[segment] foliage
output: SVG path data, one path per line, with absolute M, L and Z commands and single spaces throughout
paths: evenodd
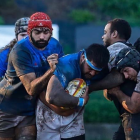
M 132 0 L 134 1 L 126 0 L 113 0 L 109 1 L 103 0 L 91 0 L 87 2 L 88 4 L 83 8 L 88 9 L 89 10 L 86 10 L 86 13 L 88 13 L 93 16 L 93 19 L 89 17 L 87 17 L 87 20 L 84 20 L 85 15 L 83 14 L 85 11 L 84 9 L 83 10 L 79 10 L 78 8 L 73 11 L 72 11 L 71 15 L 72 14 L 71 18 L 78 23 L 79 23 L 80 20 L 83 23 L 91 22 L 95 21 L 94 22 L 107 21 L 114 18 L 122 18 L 126 20 L 131 24 L 135 25 L 139 25 L 140 23 L 140 17 L 139 19 L 140 11 L 140 4 L 139 0 Z
M 114 102 L 111 102 L 107 100 L 103 97 L 103 95 L 102 91 L 98 91 L 98 92 L 91 93 L 89 101 L 85 108 L 85 111 L 84 116 L 85 122 L 100 123 L 100 122 L 105 123 L 118 123 L 119 121 L 119 115 L 113 103 Z
M 46 13 L 51 17 L 53 21 L 60 20 L 64 20 L 69 22 L 73 21 L 77 23 L 85 23 L 94 22 L 98 23 L 105 22 L 111 19 L 116 18 L 123 18 L 132 24 L 138 25 L 140 24 L 140 20 L 139 16 L 140 12 L 140 4 L 139 0 L 113 0 L 109 1 L 103 0 L 63 0 L 59 1 L 55 0 L 48 1 L 40 0 L 41 1 L 36 0 L 32 1 L 24 0 L 6 0 L 0 3 L 0 15 L 4 20 L 7 24 L 13 24 L 18 18 L 26 16 L 29 16 L 33 13 L 38 11 L 42 11 Z
M 80 9 L 81 10 L 73 10 L 70 14 L 70 16 L 75 22 L 80 23 L 87 23 L 93 21 L 95 19 L 95 15 L 89 11 L 88 10 L 84 10 Z
M 123 18 L 127 20 L 131 23 L 133 24 L 136 23 L 134 24 L 139 24 L 140 22 L 139 16 L 140 10 L 140 5 L 139 0 L 132 0 L 134 1 L 126 0 L 113 0 L 109 1 L 103 0 L 93 0 L 95 5 L 97 5 L 97 9 L 96 9 L 101 15 L 102 13 L 102 19 L 104 20 L 108 20 L 114 18 Z
M 65 44 L 63 48 L 64 54 L 69 54 L 74 52 L 74 51 L 70 45 L 69 44 L 66 44 L 66 46 Z

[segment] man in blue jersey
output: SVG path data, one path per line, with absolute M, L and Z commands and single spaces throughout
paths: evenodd
M 18 19 L 15 24 L 15 36 L 16 38 L 9 42 L 11 43 L 8 44 L 4 47 L 0 49 L 0 79 L 2 79 L 5 74 L 5 73 L 7 69 L 8 60 L 9 54 L 11 50 L 17 42 L 18 41 L 19 41 L 25 37 L 26 35 L 27 37 L 27 29 L 28 25 L 29 17 L 25 17 Z
M 83 119 L 83 115 L 84 111 L 83 106 L 87 103 L 88 99 L 88 88 L 86 91 L 83 97 L 81 98 L 75 97 L 70 95 L 66 93 L 65 89 L 70 81 L 76 78 L 81 78 L 85 80 L 88 86 L 92 83 L 92 79 L 96 75 L 100 75 L 100 71 L 107 65 L 109 58 L 109 53 L 107 49 L 102 45 L 97 44 L 93 44 L 86 49 L 78 53 L 67 55 L 59 59 L 56 69 L 48 84 L 46 93 L 40 94 L 40 99 L 38 100 L 36 113 L 37 135 L 37 140 L 60 140 L 64 139 L 73 140 L 84 140 L 85 138 L 85 133 Z M 72 109 L 63 109 L 60 107 L 72 107 Z
M 28 29 L 27 31 L 29 36 L 23 39 L 16 44 L 10 53 L 8 63 L 8 67 L 4 79 L 0 83 L 0 140 L 36 140 L 35 112 L 36 101 L 38 97 L 41 92 L 45 92 L 48 82 L 54 71 L 55 70 L 58 57 L 64 56 L 61 45 L 59 45 L 58 41 L 51 37 L 52 33 L 52 23 L 50 17 L 46 14 L 41 12 L 37 12 L 31 16 L 28 25 Z M 49 42 L 50 40 L 51 38 L 51 42 Z

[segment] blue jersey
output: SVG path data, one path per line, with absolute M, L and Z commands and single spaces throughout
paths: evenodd
M 87 85 L 91 85 L 90 84 L 97 81 L 101 79 L 105 76 L 108 71 L 104 70 L 106 69 L 103 70 L 98 74 L 94 76 L 93 77 L 91 80 L 87 80 L 82 77 L 80 67 L 80 57 L 82 53 L 82 50 L 81 52 L 73 54 L 71 54 L 61 57 L 58 62 L 57 67 L 54 73 L 54 76 L 55 74 L 64 88 L 65 89 L 70 81 L 74 80 L 76 78 L 80 78 L 84 79 Z
M 1 52 L 0 53 L 0 78 L 2 78 L 4 76 L 7 69 L 8 60 L 8 56 L 10 52 L 10 48 L 8 48 L 6 49 Z M 46 53 L 51 54 L 53 53 L 53 50 L 55 54 L 55 52 L 59 54 L 60 57 L 63 56 L 63 52 L 62 47 L 57 40 L 52 37 L 49 42 L 47 46 L 47 48 L 48 52 Z M 54 50 L 50 49 L 52 48 L 56 49 Z M 20 40 L 18 43 L 20 44 Z
M 0 53 L 0 77 L 1 79 L 4 75 L 7 69 L 8 59 L 8 55 L 10 51 L 10 48 L 8 48 L 4 50 Z
M 30 73 L 35 73 L 36 77 L 40 77 L 41 76 L 49 69 L 49 65 L 47 61 L 47 57 L 53 53 L 57 53 L 59 57 L 63 56 L 63 53 L 62 48 L 58 41 L 53 38 L 51 38 L 51 40 L 45 49 L 41 51 L 37 49 L 30 43 L 29 38 L 30 37 L 26 37 L 26 38 L 18 42 L 11 51 L 9 57 L 7 70 L 5 76 L 5 77 L 0 83 L 0 109 L 5 112 L 12 114 L 23 115 L 33 115 L 35 112 L 35 108 L 37 97 L 35 96 L 30 96 L 26 91 L 24 87 L 19 78 L 21 76 Z M 10 90 L 7 89 L 12 89 Z

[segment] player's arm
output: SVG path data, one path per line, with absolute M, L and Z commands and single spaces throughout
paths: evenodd
M 89 93 L 91 93 L 93 91 L 99 90 L 108 89 L 118 86 L 124 82 L 124 76 L 115 69 L 111 71 L 106 77 L 101 80 L 94 83 L 89 86 Z
M 74 107 L 78 106 L 79 100 L 79 98 L 77 97 L 72 96 L 65 92 L 65 91 L 57 77 L 54 74 L 49 81 L 47 88 L 46 95 L 46 101 L 51 104 L 53 104 L 59 107 Z M 87 89 L 85 93 L 87 96 L 84 97 L 84 106 L 87 102 L 88 98 L 88 92 Z
M 26 90 L 29 95 L 36 95 L 45 90 L 49 80 L 53 73 L 56 67 L 56 63 L 58 63 L 58 55 L 56 54 L 54 54 L 48 57 L 47 60 L 50 66 L 50 69 L 42 76 L 38 78 L 36 78 L 36 75 L 33 66 L 31 56 L 29 50 L 25 48 L 23 50 L 21 46 L 19 46 L 11 52 L 9 58 L 10 56 L 10 61 L 11 61 L 15 69 L 17 75 L 23 84 Z
M 44 74 L 44 75 L 38 78 L 37 79 L 35 73 L 31 73 L 27 74 L 24 75 L 19 77 L 25 88 L 28 94 L 32 96 L 35 95 L 36 95 L 43 91 L 44 89 L 45 91 L 46 85 L 47 85 L 49 80 L 53 73 L 50 69 Z
M 45 89 L 48 84 L 48 82 L 50 78 L 53 74 L 54 71 L 56 67 L 56 65 L 58 62 L 58 56 L 57 54 L 54 54 L 50 55 L 47 59 L 49 63 L 50 67 L 50 69 L 42 76 L 38 78 L 37 79 L 35 73 L 29 73 L 19 77 L 25 88 L 29 95 L 34 95 L 38 94 L 44 90 L 45 90 Z
M 118 97 L 117 98 L 124 108 L 129 112 L 133 114 L 138 113 L 140 112 L 140 93 L 139 93 L 135 91 L 133 92 L 131 97 L 130 97 L 125 94 L 117 87 L 115 88 L 111 88 L 113 89 L 108 90 L 108 94 L 109 92 L 110 94 L 116 96 L 114 97 Z

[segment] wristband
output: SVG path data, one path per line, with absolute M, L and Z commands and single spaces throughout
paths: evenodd
M 84 98 L 79 98 L 79 101 L 77 106 L 84 106 Z

